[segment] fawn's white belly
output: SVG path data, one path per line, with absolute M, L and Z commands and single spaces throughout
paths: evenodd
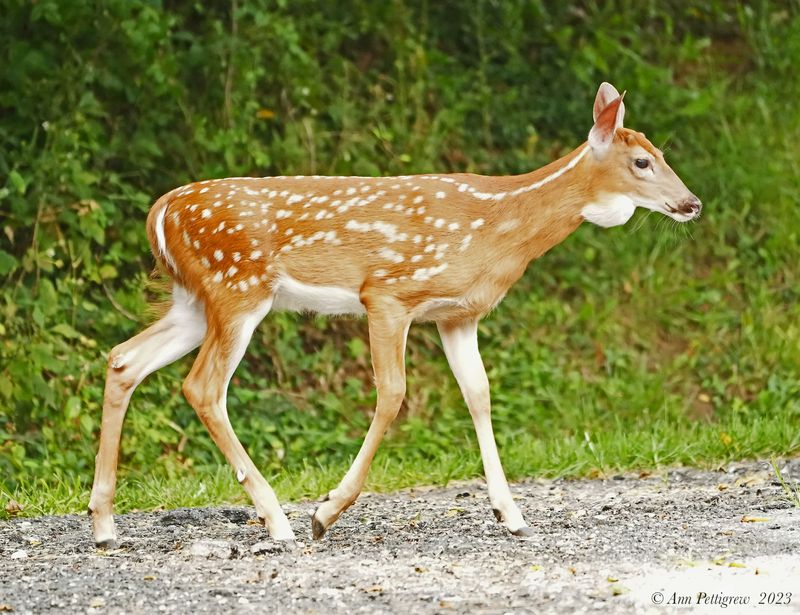
M 328 315 L 342 315 L 347 314 L 364 315 L 366 312 L 357 292 L 340 287 L 305 284 L 288 275 L 282 274 L 274 285 L 274 298 L 272 309 L 277 310 L 300 312 L 310 312 Z

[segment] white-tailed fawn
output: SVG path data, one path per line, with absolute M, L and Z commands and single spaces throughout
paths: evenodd
M 178 188 L 157 199 L 147 218 L 147 234 L 160 267 L 172 280 L 172 305 L 163 318 L 111 351 L 108 362 L 99 450 L 89 508 L 97 545 L 111 549 L 118 543 L 112 514 L 122 423 L 133 391 L 147 375 L 201 346 L 182 390 L 235 472 L 273 538 L 290 541 L 296 536 L 274 493 L 235 435 L 226 411 L 226 389 L 257 325 L 271 310 L 366 315 L 378 399 L 373 420 L 354 462 L 339 484 L 321 501 L 312 518 L 312 535 L 317 539 L 358 497 L 379 444 L 399 410 L 406 391 L 404 356 L 408 330 L 413 321 L 435 321 L 447 357 L 473 420 L 485 472 L 490 503 L 498 520 L 515 536 L 532 534 L 511 494 L 496 447 L 491 420 L 489 384 L 477 344 L 478 321 L 497 305 L 530 263 L 569 236 L 585 220 L 604 227 L 625 224 L 639 205 L 682 222 L 697 218 L 702 206 L 643 134 L 623 127 L 624 98 L 607 82 L 597 91 L 588 141 L 553 163 L 527 174 L 496 177 L 457 173 L 385 177 L 290 176 L 205 180 Z

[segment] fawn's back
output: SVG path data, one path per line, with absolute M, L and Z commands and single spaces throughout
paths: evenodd
M 332 314 L 364 314 L 364 298 L 372 294 L 392 294 L 418 319 L 446 319 L 480 315 L 490 310 L 524 269 L 525 262 L 513 260 L 504 267 L 497 257 L 516 247 L 513 231 L 521 224 L 517 217 L 503 223 L 498 208 L 514 208 L 516 185 L 526 181 L 509 177 L 499 186 L 496 178 L 460 174 L 389 177 L 309 177 L 235 178 L 204 181 L 181 187 L 162 197 L 151 210 L 148 227 L 154 251 L 184 288 L 211 303 L 248 304 L 271 295 L 273 308 Z

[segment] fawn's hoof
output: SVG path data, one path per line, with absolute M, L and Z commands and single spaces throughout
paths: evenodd
M 312 528 L 312 536 L 314 540 L 318 540 L 322 538 L 325 533 L 327 528 L 320 522 L 315 513 L 311 520 Z
M 507 524 L 506 526 L 512 535 L 522 537 L 530 537 L 535 535 L 535 532 L 533 528 L 526 526 L 522 526 L 515 529 L 508 528 Z M 494 515 L 498 522 L 505 524 L 505 519 L 501 511 L 496 508 L 492 508 Z
M 101 540 L 95 542 L 95 544 L 98 549 L 109 550 L 114 550 L 118 548 L 118 541 L 114 538 L 109 538 Z

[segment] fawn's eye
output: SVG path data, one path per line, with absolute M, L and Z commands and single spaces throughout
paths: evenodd
M 651 162 L 647 159 L 640 158 L 635 160 L 635 166 L 640 169 L 645 169 L 649 167 Z

